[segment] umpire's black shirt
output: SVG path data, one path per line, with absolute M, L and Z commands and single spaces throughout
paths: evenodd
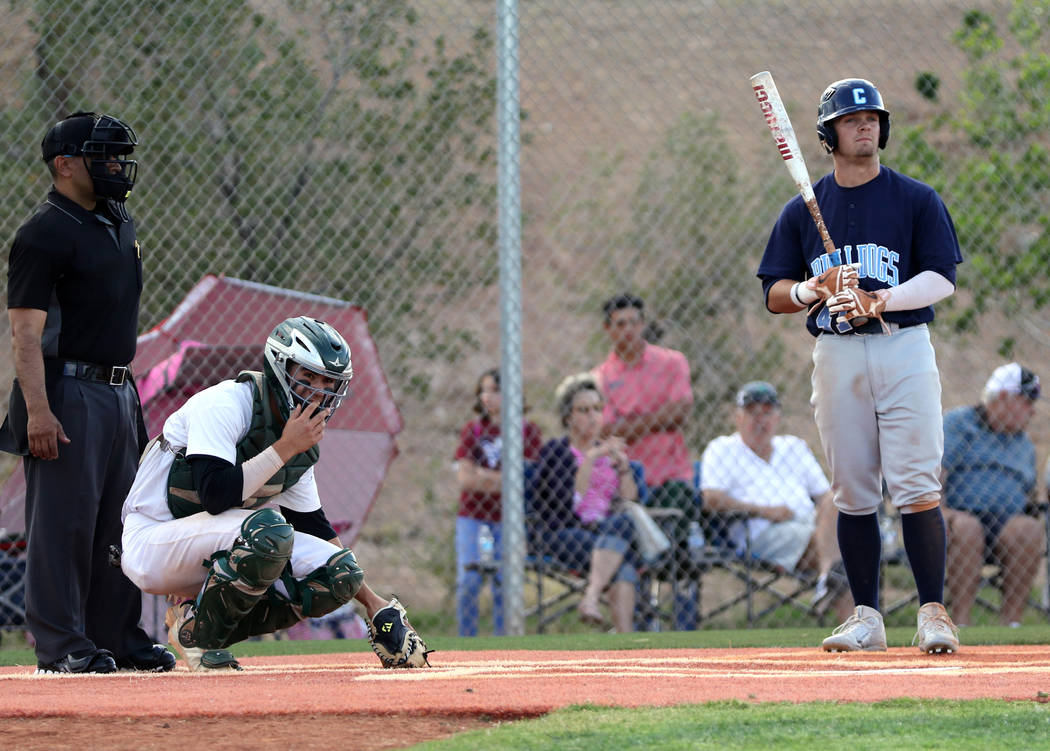
M 52 188 L 45 203 L 18 229 L 10 251 L 8 273 L 8 307 L 46 310 L 47 316 L 42 342 L 44 357 L 84 361 L 107 366 L 129 364 L 135 355 L 139 304 L 142 287 L 141 260 L 132 219 L 122 220 L 111 210 L 107 201 L 100 201 L 95 211 L 89 211 Z

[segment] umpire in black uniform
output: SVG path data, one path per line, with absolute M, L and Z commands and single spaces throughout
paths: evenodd
M 54 183 L 43 205 L 18 229 L 8 257 L 8 304 L 16 375 L 6 419 L 0 431 L 0 448 L 23 455 L 27 489 L 25 507 L 27 543 L 26 608 L 28 627 L 35 640 L 39 673 L 106 673 L 122 669 L 165 671 L 175 666 L 174 656 L 151 640 L 140 627 L 141 593 L 110 560 L 110 546 L 120 546 L 122 504 L 134 479 L 145 434 L 139 401 L 128 367 L 135 354 L 142 279 L 141 257 L 133 223 L 123 205 L 136 179 L 137 163 L 127 158 L 138 143 L 133 130 L 118 119 L 80 111 L 53 125 L 42 141 L 42 155 Z

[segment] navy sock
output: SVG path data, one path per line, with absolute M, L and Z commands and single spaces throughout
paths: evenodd
M 845 514 L 840 511 L 837 520 L 837 533 L 840 551 L 855 605 L 872 607 L 877 610 L 879 606 L 879 584 L 881 549 L 881 537 L 876 513 L 858 516 Z
M 903 541 L 911 569 L 915 579 L 920 605 L 932 602 L 943 603 L 943 595 L 946 566 L 946 529 L 940 506 L 917 513 L 901 513 L 901 520 Z

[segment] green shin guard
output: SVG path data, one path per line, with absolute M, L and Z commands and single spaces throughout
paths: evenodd
M 255 607 L 286 568 L 290 559 L 294 540 L 294 530 L 279 513 L 271 509 L 263 509 L 247 517 L 242 524 L 240 535 L 231 549 L 215 553 L 210 559 L 211 567 L 203 589 L 196 602 L 193 639 L 198 646 L 205 649 L 220 649 L 238 641 L 239 624 Z
M 344 549 L 331 556 L 325 565 L 316 569 L 301 580 L 296 580 L 291 574 L 290 565 L 280 578 L 290 598 L 273 586 L 236 625 L 229 637 L 229 643 L 235 643 L 250 637 L 270 633 L 293 626 L 305 618 L 318 617 L 328 614 L 352 599 L 362 585 L 364 576 L 351 550 Z
M 350 549 L 343 549 L 329 558 L 325 565 L 317 569 L 299 582 L 300 605 L 303 617 L 319 617 L 335 610 L 342 605 L 350 601 L 359 590 L 363 582 L 364 574 L 357 563 L 356 557 Z

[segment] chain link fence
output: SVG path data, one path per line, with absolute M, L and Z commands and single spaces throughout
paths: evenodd
M 794 191 L 755 104 L 748 77 L 763 69 L 775 74 L 814 179 L 830 169 L 813 133 L 817 98 L 830 80 L 863 75 L 878 84 L 894 121 L 883 163 L 935 185 L 953 213 L 965 256 L 955 297 L 940 306 L 934 332 L 947 410 L 976 403 L 993 367 L 1015 360 L 1043 375 L 1049 335 L 1050 200 L 1050 3 L 934 0 L 728 2 L 537 0 L 519 5 L 522 208 L 522 370 L 528 418 L 545 441 L 565 435 L 554 392 L 563 378 L 601 364 L 611 347 L 601 308 L 606 298 L 626 290 L 646 300 L 647 339 L 684 354 L 693 401 L 683 427 L 689 462 L 699 462 L 711 440 L 734 432 L 733 397 L 745 382 L 773 383 L 781 401 L 780 432 L 802 438 L 825 468 L 808 401 L 811 340 L 798 316 L 769 316 L 754 272 L 775 217 Z M 139 180 L 128 204 L 136 219 L 145 271 L 140 330 L 158 327 L 208 274 L 354 303 L 367 311 L 369 329 L 403 422 L 396 457 L 353 545 L 374 590 L 402 598 L 420 630 L 441 635 L 462 629 L 494 629 L 489 566 L 473 565 L 474 581 L 457 592 L 457 563 L 476 556 L 478 524 L 456 530 L 462 475 L 454 460 L 461 439 L 470 441 L 481 375 L 500 360 L 497 224 L 496 7 L 490 0 L 221 0 L 167 2 L 5 0 L 0 35 L 0 125 L 7 167 L 0 173 L 0 234 L 9 240 L 48 190 L 38 144 L 51 123 L 78 108 L 110 113 L 132 124 L 139 136 Z M 739 626 L 761 611 L 765 625 L 811 624 L 815 616 L 769 593 L 807 585 L 791 602 L 811 604 L 815 579 L 792 575 L 752 593 L 732 566 L 693 565 L 686 546 L 687 520 L 660 519 L 682 554 L 638 566 L 633 627 L 682 627 L 681 609 L 700 600 L 700 626 Z M 544 571 L 542 597 L 568 596 L 544 614 L 544 629 L 581 629 L 575 603 L 586 584 L 584 571 Z M 1046 606 L 1045 543 L 1037 541 L 1024 594 Z M 973 622 L 995 622 L 1000 595 L 995 580 L 979 587 Z M 1028 428 L 1041 476 L 1050 433 L 1040 404 Z M 263 331 L 279 322 L 264 308 L 215 311 Z M 886 569 L 887 598 L 906 598 L 912 587 L 906 565 Z M 536 576 L 529 575 L 525 595 L 528 630 L 538 629 Z M 5 398 L 14 372 L 8 355 L 0 358 L 0 387 Z M 341 454 L 336 460 L 351 485 L 359 457 Z M 358 395 L 342 407 L 366 415 L 374 406 Z M 210 383 L 232 375 L 227 363 L 200 377 Z M 743 591 L 746 598 L 712 615 L 704 604 L 730 601 Z M 0 352 L 10 353 L 9 332 L 3 327 Z M 914 610 L 903 606 L 899 622 L 913 622 Z M 1029 495 L 1046 498 L 1041 477 Z M 1029 607 L 1019 620 L 1046 617 Z

